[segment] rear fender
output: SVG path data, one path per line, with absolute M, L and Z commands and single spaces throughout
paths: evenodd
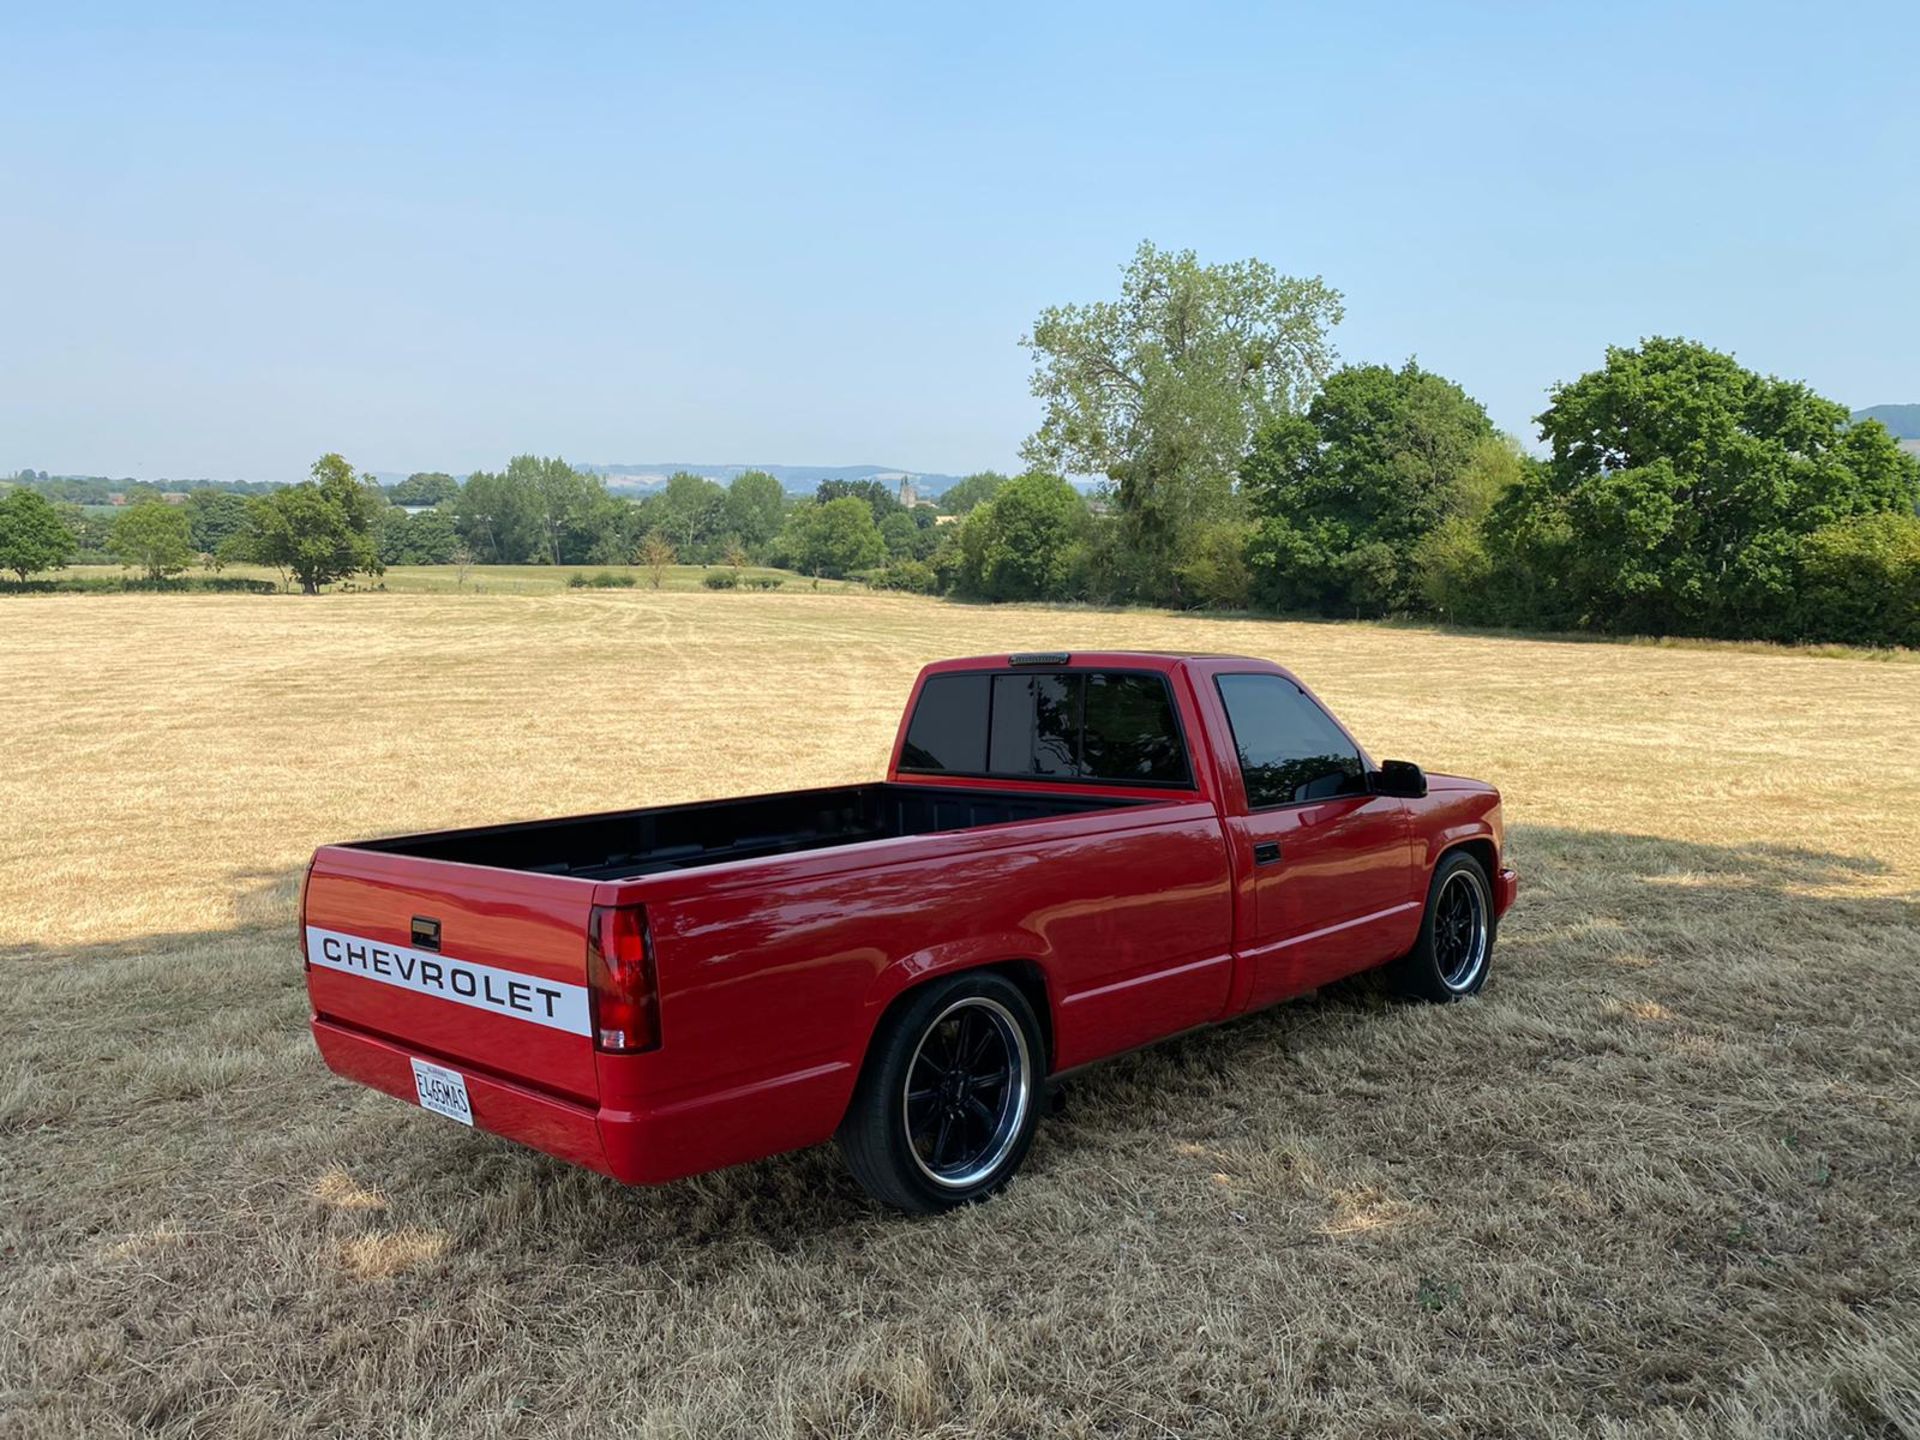
M 1039 976 L 1042 1003 L 1036 1003 L 1037 1014 L 1050 1045 L 1058 1030 L 1057 999 L 1051 985 L 1045 983 L 1050 957 L 1049 948 L 1036 933 L 1016 930 L 967 937 L 937 944 L 897 959 L 876 974 L 867 994 L 864 1053 L 887 1010 L 907 992 L 938 977 L 984 968 L 1016 966 Z M 1022 985 L 1033 1001 L 1033 987 Z

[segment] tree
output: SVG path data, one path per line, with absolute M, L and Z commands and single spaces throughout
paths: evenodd
M 387 504 L 376 482 L 368 474 L 356 477 L 349 463 L 337 453 L 328 453 L 313 464 L 310 480 L 255 498 L 250 505 L 253 556 L 262 563 L 277 566 L 299 580 L 304 594 L 317 594 L 319 587 L 360 571 L 377 572 L 383 568 L 376 541 L 376 529 Z
M 1089 514 L 1082 496 L 1063 478 L 1033 471 L 1006 483 L 989 503 L 976 507 L 962 524 L 960 586 L 969 593 L 993 600 L 1066 599 L 1073 595 L 1077 571 L 1084 563 Z
M 944 513 L 957 516 L 965 516 L 978 505 L 987 502 L 1006 483 L 1007 477 L 991 470 L 968 475 L 948 488 L 939 498 L 939 508 Z
M 886 548 L 869 503 L 860 497 L 846 496 L 826 502 L 799 506 L 791 513 L 782 542 L 787 555 L 798 569 L 816 576 L 839 577 L 880 564 L 886 558 Z
M 783 520 L 786 502 L 784 489 L 775 477 L 765 472 L 748 470 L 736 477 L 727 488 L 724 510 L 724 526 L 750 551 L 762 550 L 778 533 Z
M 183 572 L 192 564 L 195 554 L 188 517 L 184 508 L 152 499 L 144 499 L 130 507 L 116 519 L 109 543 L 110 550 L 123 565 L 141 569 L 150 581 L 158 582 Z
M 661 530 L 647 532 L 639 544 L 639 562 L 650 571 L 650 587 L 657 590 L 661 588 L 666 569 L 675 563 L 676 555 L 674 548 Z
M 1501 446 L 1484 409 L 1457 385 L 1410 362 L 1397 370 L 1381 365 L 1348 366 L 1331 375 L 1304 415 L 1280 416 L 1262 428 L 1240 470 L 1247 502 L 1259 520 L 1248 551 L 1262 600 L 1281 609 L 1311 609 L 1331 614 L 1403 612 L 1423 603 L 1413 556 L 1421 541 L 1450 517 L 1481 514 L 1490 500 L 1482 468 Z
M 593 539 L 592 524 L 598 501 L 605 497 L 604 481 L 577 471 L 557 456 L 545 459 L 524 455 L 509 462 L 508 476 L 521 479 L 532 488 L 543 539 L 542 560 L 555 566 L 584 559 Z
M 460 490 L 459 482 L 444 472 L 415 472 L 394 486 L 388 493 L 389 502 L 397 506 L 440 506 L 454 499 Z
M 197 553 L 217 555 L 229 538 L 247 531 L 249 513 L 247 497 L 234 493 L 198 488 L 189 494 L 185 507 L 189 522 L 192 546 Z
M 922 532 L 910 514 L 904 509 L 897 508 L 884 518 L 879 527 L 888 555 L 896 559 L 913 557 L 916 545 Z
M 63 523 L 56 507 L 38 493 L 20 487 L 0 496 L 0 569 L 11 571 L 24 583 L 33 572 L 64 567 L 72 558 L 78 545 L 74 533 Z
M 1258 259 L 1202 267 L 1191 251 L 1166 252 L 1144 241 L 1124 274 L 1120 300 L 1044 309 L 1023 343 L 1035 356 L 1031 390 L 1045 405 L 1042 423 L 1022 452 L 1032 465 L 1064 474 L 1102 474 L 1111 481 L 1130 545 L 1139 558 L 1138 584 L 1146 598 L 1179 598 L 1175 562 L 1188 531 L 1230 510 L 1234 473 L 1254 434 L 1278 417 L 1297 412 L 1333 365 L 1329 333 L 1342 317 L 1341 296 L 1318 278 L 1286 278 Z
M 1485 532 L 1496 567 L 1525 575 L 1540 607 L 1577 625 L 1608 630 L 1786 638 L 1805 620 L 1794 595 L 1803 540 L 1816 531 L 1869 515 L 1912 512 L 1920 492 L 1920 467 L 1875 420 L 1853 424 L 1846 409 L 1804 386 L 1745 370 L 1730 356 L 1684 339 L 1652 338 L 1635 348 L 1610 348 L 1603 368 L 1556 387 L 1540 423 L 1552 453 L 1539 478 L 1496 504 Z
M 679 555 L 688 563 L 697 563 L 706 558 L 704 548 L 707 542 L 718 537 L 726 512 L 727 492 L 715 482 L 689 472 L 678 472 L 669 478 L 664 488 L 645 503 L 649 526 L 664 530 Z
M 893 488 L 878 480 L 829 479 L 820 483 L 816 492 L 817 504 L 825 505 L 842 498 L 857 498 L 868 504 L 876 524 L 882 523 L 888 515 L 904 509 Z
M 1795 638 L 1869 645 L 1897 645 L 1920 648 L 1920 516 L 1891 510 L 1826 525 L 1805 538 L 1800 547 Z
M 451 563 L 460 541 L 452 518 L 445 510 L 431 509 L 410 515 L 397 506 L 389 505 L 381 512 L 376 530 L 378 554 L 383 565 L 439 565 Z
M 545 553 L 548 516 L 541 496 L 536 493 L 528 469 L 541 463 L 535 457 L 518 457 L 502 472 L 474 472 L 452 502 L 456 527 L 480 564 L 526 563 L 537 560 Z

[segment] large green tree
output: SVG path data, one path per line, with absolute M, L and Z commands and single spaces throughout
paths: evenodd
M 1248 551 L 1258 597 L 1272 606 L 1335 614 L 1384 614 L 1414 609 L 1420 602 L 1414 558 L 1421 541 L 1445 521 L 1485 507 L 1479 469 L 1484 453 L 1499 442 L 1484 409 L 1457 385 L 1409 361 L 1398 369 L 1380 365 L 1348 366 L 1331 375 L 1303 415 L 1278 416 L 1261 430 L 1240 471 L 1246 497 L 1259 522 Z
M 483 564 L 506 564 L 536 562 L 543 554 L 546 541 L 546 511 L 526 472 L 528 457 L 520 457 L 518 470 L 512 462 L 501 472 L 480 471 L 470 475 L 453 502 L 454 520 L 461 537 L 475 557 Z
M 959 584 L 965 592 L 994 600 L 1054 600 L 1074 598 L 1076 576 L 1085 563 L 1090 516 L 1084 498 L 1063 478 L 1033 471 L 1005 483 L 991 501 L 973 509 L 961 526 Z
M 77 547 L 76 537 L 64 523 L 56 507 L 42 496 L 24 488 L 14 488 L 0 495 L 0 569 L 11 571 L 23 582 L 35 572 L 63 567 L 70 561 Z
M 260 562 L 280 568 L 298 580 L 304 594 L 317 594 L 320 587 L 361 571 L 378 572 L 382 567 L 376 536 L 387 502 L 371 475 L 356 475 L 349 463 L 337 453 L 328 453 L 312 465 L 309 480 L 253 499 L 249 508 L 253 535 L 249 553 Z
M 752 553 L 759 553 L 778 534 L 784 517 L 786 499 L 783 487 L 773 475 L 763 471 L 748 470 L 735 477 L 727 488 L 724 509 L 724 528 Z
M 780 541 L 784 557 L 797 569 L 816 576 L 839 577 L 880 564 L 886 557 L 886 545 L 868 502 L 860 497 L 846 496 L 823 503 L 803 503 L 791 511 Z
M 1123 275 L 1120 299 L 1044 309 L 1023 341 L 1035 359 L 1031 388 L 1044 405 L 1042 424 L 1023 449 L 1030 464 L 1056 473 L 1104 475 L 1111 481 L 1143 598 L 1177 600 L 1179 555 L 1190 534 L 1231 510 L 1234 474 L 1255 433 L 1280 416 L 1298 411 L 1333 366 L 1330 332 L 1342 317 L 1341 295 L 1318 278 L 1285 277 L 1259 259 L 1202 266 L 1191 251 L 1166 252 L 1144 242 Z
M 1540 477 L 1497 503 L 1486 530 L 1495 569 L 1527 588 L 1550 621 L 1617 631 L 1787 637 L 1799 626 L 1795 593 L 1804 539 L 1819 529 L 1879 513 L 1911 513 L 1920 494 L 1920 466 L 1877 421 L 1852 423 L 1847 409 L 1800 384 L 1757 374 L 1725 354 L 1684 339 L 1653 338 L 1634 348 L 1610 348 L 1604 367 L 1555 388 L 1539 424 L 1552 452 Z
M 127 508 L 115 521 L 108 548 L 123 565 L 141 570 L 148 580 L 157 582 L 186 571 L 195 560 L 189 520 L 184 507 L 144 498 Z
M 191 491 L 185 506 L 193 547 L 197 553 L 219 555 L 233 538 L 246 532 L 249 524 L 248 498 L 240 494 L 209 489 Z
M 376 544 L 382 565 L 439 565 L 452 563 L 460 538 L 451 516 L 443 509 L 429 509 L 410 515 L 398 505 L 388 505 L 381 514 L 376 529 Z
M 712 557 L 708 554 L 722 534 L 727 514 L 727 492 L 718 483 L 690 472 L 678 472 L 669 477 L 664 487 L 645 502 L 647 527 L 662 530 L 675 549 L 681 564 L 701 563 Z

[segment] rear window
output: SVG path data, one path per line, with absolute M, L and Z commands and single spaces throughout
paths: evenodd
M 900 765 L 903 770 L 1026 779 L 1099 781 L 1177 786 L 1191 783 L 1185 747 L 1166 679 L 1156 673 L 1061 671 L 954 674 L 938 675 L 928 679 L 909 725 Z

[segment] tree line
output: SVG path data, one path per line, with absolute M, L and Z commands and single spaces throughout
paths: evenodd
M 1920 465 L 1884 427 L 1797 383 L 1758 374 L 1697 341 L 1658 337 L 1608 350 L 1597 369 L 1553 387 L 1539 423 L 1544 455 L 1502 435 L 1463 387 L 1418 365 L 1337 364 L 1331 340 L 1343 299 L 1320 279 L 1285 277 L 1257 259 L 1218 266 L 1142 244 L 1114 300 L 1045 309 L 1025 337 L 1042 421 L 1024 446 L 1025 474 L 969 476 L 933 505 L 906 506 L 877 482 L 826 482 L 812 498 L 789 498 L 772 476 L 749 472 L 726 486 L 686 473 L 636 503 L 558 459 L 518 456 L 498 472 L 416 475 L 387 493 L 329 454 L 306 484 L 252 496 L 193 491 L 183 507 L 139 502 L 103 536 L 24 489 L 0 498 L 0 563 L 23 576 L 102 547 L 156 577 L 200 554 L 278 565 L 310 589 L 355 571 L 452 561 L 576 565 L 753 562 L 894 588 L 991 600 L 1072 600 L 1358 617 L 1427 616 L 1471 625 L 1920 646 Z M 1062 476 L 1097 477 L 1090 496 Z
M 161 584 L 194 567 L 250 563 L 278 568 L 306 593 L 355 575 L 379 576 L 388 566 L 458 564 L 647 565 L 656 577 L 667 564 L 762 564 L 833 578 L 927 560 L 937 549 L 939 510 L 930 503 L 908 507 L 880 481 L 824 481 L 812 497 L 790 497 L 772 474 L 748 470 L 725 486 L 688 472 L 673 475 L 656 493 L 637 499 L 612 494 L 601 479 L 554 457 L 516 456 L 497 472 L 479 471 L 461 481 L 442 473 L 418 473 L 388 490 L 335 453 L 317 460 L 305 482 L 247 492 L 203 484 L 169 500 L 156 487 L 103 516 L 72 501 L 50 501 L 37 477 L 25 477 L 0 497 L 0 565 L 21 579 L 78 561 L 115 561 Z M 963 481 L 951 492 L 963 503 L 978 481 Z

